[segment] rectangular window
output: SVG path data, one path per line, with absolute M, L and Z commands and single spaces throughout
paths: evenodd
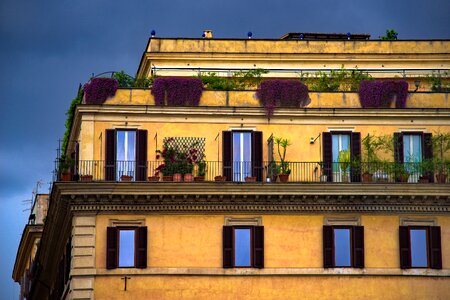
M 264 226 L 223 226 L 223 264 L 224 268 L 243 267 L 264 268 Z
M 335 258 L 335 267 L 351 267 L 351 228 L 343 228 L 341 229 L 335 228 L 334 231 Z
M 251 157 L 252 145 L 251 132 L 233 132 L 233 181 L 244 181 L 246 176 L 251 176 L 251 170 L 252 162 Z
M 333 181 L 338 182 L 348 182 L 349 174 L 349 170 L 350 172 L 349 166 L 339 162 L 339 153 L 342 151 L 350 151 L 350 134 L 337 134 L 333 133 L 332 138 L 332 151 L 333 173 Z
M 118 265 L 120 267 L 134 267 L 135 263 L 135 229 L 119 229 L 119 247 L 118 256 L 119 254 Z
M 116 137 L 116 162 L 117 166 L 116 171 L 116 180 L 120 180 L 120 177 L 124 175 L 128 176 L 135 177 L 136 145 L 136 131 L 126 131 L 118 130 Z
M 124 268 L 147 268 L 147 227 L 144 226 L 140 227 L 107 227 L 107 242 L 106 265 L 107 269 Z
M 428 268 L 441 269 L 442 267 L 441 244 L 440 227 L 436 226 L 400 226 L 399 234 L 400 242 L 400 258 L 401 268 Z
M 364 268 L 364 230 L 363 226 L 339 226 L 341 225 L 331 226 L 327 225 L 323 227 L 323 244 L 324 268 L 345 267 Z

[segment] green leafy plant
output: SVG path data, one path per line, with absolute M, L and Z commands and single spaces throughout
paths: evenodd
M 432 72 L 432 74 L 428 76 L 429 81 L 430 79 L 431 87 L 431 91 L 434 92 L 450 92 L 450 83 L 448 82 L 443 82 L 442 78 L 447 78 L 449 74 L 446 72 L 440 73 Z
M 60 173 L 64 173 L 69 172 L 71 168 L 73 165 L 73 161 L 70 157 L 63 154 L 59 159 L 59 171 Z
M 362 156 L 364 161 L 362 164 L 362 168 L 364 172 L 372 173 L 378 170 L 380 161 L 382 160 L 378 157 L 378 153 L 383 147 L 384 143 L 382 138 L 372 135 L 368 134 L 361 140 L 362 148 Z
M 238 71 L 231 73 L 231 77 L 226 77 L 218 76 L 217 72 L 212 72 L 200 73 L 198 76 L 202 81 L 206 88 L 213 90 L 244 90 L 257 87 L 261 83 L 263 74 L 267 74 L 269 70 L 258 68 L 245 71 Z
M 127 74 L 122 70 L 122 71 L 113 73 L 112 77 L 117 80 L 119 87 L 126 88 L 148 88 L 152 85 L 155 78 L 155 75 L 150 78 L 134 78 L 131 76 Z
M 313 74 L 309 73 L 302 73 L 300 80 L 307 84 L 310 90 L 324 92 L 351 91 L 358 91 L 359 87 L 361 81 L 366 80 L 370 80 L 372 79 L 371 75 L 356 68 L 353 70 L 346 70 L 342 64 L 341 69 L 337 70 L 332 70 L 329 72 L 319 71 Z
M 205 176 L 206 172 L 207 165 L 205 161 L 204 160 L 197 162 L 197 176 Z
M 347 173 L 348 170 L 350 165 L 350 151 L 348 150 L 340 150 L 338 156 L 338 162 L 341 170 L 345 173 Z
M 65 154 L 67 149 L 70 134 L 73 123 L 74 113 L 75 115 L 76 106 L 82 103 L 84 92 L 80 84 L 77 94 L 77 95 L 72 101 L 69 108 L 66 113 L 67 119 L 66 117 L 65 126 L 65 132 L 63 137 L 61 149 L 61 153 Z
M 291 172 L 290 167 L 289 169 L 289 164 L 290 163 L 285 160 L 286 152 L 287 147 L 291 145 L 288 139 L 279 138 L 275 138 L 274 140 L 276 145 L 277 145 L 277 151 L 280 158 L 280 163 L 277 167 L 277 173 L 280 174 L 290 174 Z
M 433 154 L 434 162 L 438 172 L 441 174 L 443 174 L 448 171 L 448 166 L 450 163 L 450 158 L 448 157 L 448 153 L 450 149 L 450 133 L 446 133 L 440 131 L 433 133 L 431 141 L 433 150 Z
M 386 31 L 386 35 L 384 36 L 380 36 L 381 40 L 397 40 L 398 35 L 398 31 L 397 33 L 394 29 L 387 29 Z

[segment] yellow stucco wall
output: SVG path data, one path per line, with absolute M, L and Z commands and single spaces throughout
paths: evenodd
M 123 280 L 118 277 L 97 277 L 95 281 L 95 300 L 138 299 L 249 299 L 380 299 L 388 300 L 413 299 L 448 299 L 448 290 L 450 283 L 449 278 L 422 278 L 400 277 L 351 277 L 297 276 L 284 276 L 280 277 L 266 276 L 231 277 L 221 276 L 214 277 L 198 276 L 152 276 L 146 277 L 132 276 L 127 285 L 127 291 L 123 291 Z
M 260 107 L 259 100 L 256 98 L 255 91 L 208 91 L 203 91 L 200 101 L 200 106 L 256 107 Z M 358 93 L 342 92 L 330 93 L 310 92 L 311 103 L 306 107 L 311 108 L 317 108 L 321 107 L 328 108 L 361 108 Z M 115 96 L 106 100 L 105 104 L 142 105 L 155 105 L 154 99 L 150 89 L 118 89 Z M 449 93 L 410 93 L 408 97 L 407 104 L 407 108 L 450 108 Z M 228 93 L 228 106 L 226 102 Z
M 149 239 L 147 260 L 149 267 L 208 268 L 222 268 L 222 230 L 225 215 L 98 215 L 97 219 L 96 232 L 96 268 L 105 269 L 106 257 L 106 228 L 111 220 L 133 220 L 144 219 L 148 230 Z M 322 227 L 325 217 L 332 217 L 333 215 L 262 215 L 262 222 L 265 227 L 265 268 L 322 268 Z M 365 268 L 399 268 L 398 227 L 400 223 L 400 216 L 361 215 L 361 223 L 365 231 Z M 441 228 L 443 268 L 450 268 L 450 247 L 449 240 L 445 237 L 450 237 L 450 217 L 434 217 Z
M 187 276 L 173 275 L 154 275 L 129 273 L 131 278 L 128 282 L 127 292 L 123 292 L 123 281 L 120 274 L 127 274 L 127 270 L 119 274 L 112 270 L 95 277 L 95 299 L 121 299 L 125 296 L 129 299 L 198 299 L 212 296 L 219 299 L 233 299 L 237 298 L 250 299 L 329 299 L 365 299 L 369 298 L 400 299 L 445 299 L 450 285 L 450 278 L 433 278 L 429 277 L 354 275 L 342 276 L 321 274 L 309 275 L 258 275 L 258 270 L 252 276 L 238 275 Z M 148 228 L 148 250 L 147 254 L 148 268 L 203 268 L 222 269 L 222 230 L 225 215 L 98 215 L 96 226 L 96 268 L 105 270 L 106 252 L 106 228 L 111 220 L 145 220 L 145 224 Z M 265 228 L 265 268 L 281 269 L 298 268 L 311 268 L 311 270 L 321 270 L 323 265 L 322 256 L 322 228 L 325 216 L 329 217 L 334 215 L 262 215 L 262 221 Z M 366 271 L 372 269 L 399 270 L 398 227 L 400 223 L 400 217 L 391 215 L 361 215 L 361 223 L 364 227 Z M 450 268 L 450 246 L 448 237 L 450 236 L 450 217 L 434 217 L 441 228 L 442 244 L 443 270 Z M 234 217 L 246 217 L 243 215 L 230 215 Z M 108 272 L 117 275 L 108 276 Z M 261 215 L 245 215 L 253 217 Z

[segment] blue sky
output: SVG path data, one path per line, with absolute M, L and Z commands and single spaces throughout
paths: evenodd
M 30 198 L 37 181 L 49 182 L 58 143 L 64 132 L 65 113 L 80 84 L 86 82 L 92 73 L 124 70 L 133 76 L 152 29 L 156 30 L 158 37 L 201 37 L 202 29 L 213 29 L 215 37 L 238 37 L 245 38 L 248 31 L 252 31 L 254 38 L 276 38 L 289 31 L 370 33 L 373 40 L 384 34 L 386 29 L 394 28 L 398 31 L 400 39 L 450 39 L 450 2 L 446 0 L 420 1 L 412 0 L 391 1 L 383 0 L 371 1 L 327 0 L 291 1 L 283 0 L 273 1 L 211 0 L 123 1 L 119 2 L 90 0 L 66 1 L 1 0 L 0 5 L 0 95 L 1 99 L 0 120 L 0 203 L 4 206 L 0 213 L 0 299 L 17 299 L 18 287 L 11 279 L 12 268 L 21 234 L 29 213 L 22 201 Z M 48 192 L 48 184 L 44 184 L 39 192 Z

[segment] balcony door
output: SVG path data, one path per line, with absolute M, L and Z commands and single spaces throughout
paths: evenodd
M 262 172 L 263 168 L 262 155 L 262 132 L 256 131 L 223 131 L 222 136 L 222 152 L 223 174 L 226 178 L 227 181 L 245 181 L 246 176 L 256 177 L 257 181 L 262 181 Z
M 147 130 L 110 129 L 106 130 L 105 151 L 105 180 L 117 181 L 120 180 L 123 175 L 131 176 L 133 180 L 141 181 L 145 181 L 147 177 Z
M 339 153 L 342 151 L 350 151 L 350 134 L 342 134 L 338 133 L 332 135 L 332 162 L 333 182 L 340 182 L 344 181 L 342 176 L 349 176 L 349 167 L 343 168 L 343 165 L 339 163 Z
M 116 133 L 116 181 L 120 180 L 121 176 L 130 176 L 135 178 L 136 151 L 136 131 L 122 130 L 117 130 Z
M 245 181 L 245 177 L 249 177 L 252 176 L 252 159 L 251 155 L 252 151 L 252 132 L 233 132 L 233 181 Z

